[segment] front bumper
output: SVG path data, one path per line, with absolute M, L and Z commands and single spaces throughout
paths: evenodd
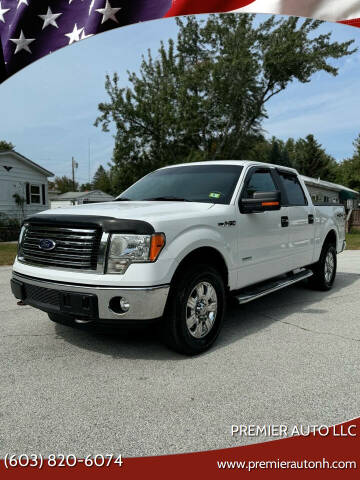
M 49 313 L 59 313 L 82 319 L 97 320 L 150 320 L 160 318 L 163 314 L 170 286 L 166 285 L 139 288 L 113 287 L 82 285 L 42 280 L 13 272 L 11 283 L 13 295 L 24 303 Z M 128 312 L 118 313 L 110 308 L 110 301 L 115 297 L 121 297 L 126 299 L 130 306 Z

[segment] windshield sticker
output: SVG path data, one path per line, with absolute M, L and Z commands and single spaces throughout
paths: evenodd
M 218 199 L 221 197 L 221 193 L 217 192 L 212 192 L 209 194 L 209 198 L 213 198 Z

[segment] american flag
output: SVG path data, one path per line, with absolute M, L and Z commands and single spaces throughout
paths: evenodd
M 261 13 L 276 13 L 288 15 L 307 16 L 326 20 L 341 21 L 360 27 L 360 0 L 0 0 L 0 83 L 27 65 L 61 48 L 107 30 L 143 21 L 186 14 L 235 11 Z
M 0 83 L 25 66 L 50 53 L 96 34 L 118 27 L 134 23 L 163 17 L 171 6 L 172 0 L 12 0 L 0 0 L 0 37 L 1 41 L 0 56 Z

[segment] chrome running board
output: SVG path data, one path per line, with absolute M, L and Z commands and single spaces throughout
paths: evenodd
M 285 288 L 298 282 L 306 279 L 312 276 L 313 272 L 308 269 L 304 269 L 299 272 L 290 274 L 285 277 L 282 277 L 275 280 L 273 279 L 266 282 L 252 286 L 243 290 L 237 295 L 234 297 L 238 300 L 239 304 L 244 304 L 252 301 L 274 292 L 281 289 Z

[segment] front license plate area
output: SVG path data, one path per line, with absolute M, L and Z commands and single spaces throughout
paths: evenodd
M 87 294 L 68 292 L 62 292 L 60 295 L 60 310 L 64 313 L 71 315 L 78 315 L 87 317 L 92 318 L 98 318 L 98 305 L 97 296 L 92 294 Z

